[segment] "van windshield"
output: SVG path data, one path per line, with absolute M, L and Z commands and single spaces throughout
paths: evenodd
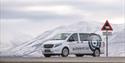
M 64 40 L 72 33 L 62 33 L 58 34 L 52 37 L 51 40 Z

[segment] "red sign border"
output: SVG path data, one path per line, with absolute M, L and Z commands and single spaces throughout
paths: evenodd
M 103 29 L 105 27 L 106 23 L 107 22 L 109 25 L 110 29 L 107 31 L 113 31 L 113 29 L 107 19 L 105 23 L 101 29 L 102 31 L 106 31 L 107 30 Z

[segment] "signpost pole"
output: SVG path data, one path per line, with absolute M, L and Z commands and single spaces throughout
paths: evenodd
M 114 30 L 112 28 L 108 21 L 107 19 L 101 30 L 104 31 L 106 31 L 105 36 L 106 34 L 106 57 L 108 57 L 108 37 L 110 34 L 109 35 L 109 30 L 112 31 Z
M 106 57 L 108 57 L 108 30 L 106 30 Z

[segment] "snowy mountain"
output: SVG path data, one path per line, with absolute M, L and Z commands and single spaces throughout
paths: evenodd
M 41 56 L 39 57 L 43 56 L 41 52 L 41 47 L 42 43 L 46 41 L 54 35 L 61 32 L 76 32 L 91 33 L 96 33 L 100 34 L 103 38 L 105 41 L 105 37 L 102 35 L 101 28 L 103 25 L 103 23 L 95 22 L 89 22 L 85 21 L 83 22 L 84 21 L 80 22 L 66 26 L 64 26 L 58 27 L 52 30 L 49 30 L 45 32 L 33 39 L 29 41 L 27 41 L 23 44 L 21 45 L 10 49 L 8 53 L 8 50 L 1 53 L 0 55 L 3 56 L 22 56 L 24 57 L 27 56 L 25 57 L 34 56 L 32 57 L 37 56 L 37 57 Z M 125 35 L 125 30 L 124 25 L 120 25 L 112 24 L 113 28 L 113 34 L 114 35 L 110 36 L 109 43 L 110 44 L 109 47 L 109 55 L 112 56 L 125 56 L 125 37 L 124 33 Z M 117 49 L 118 48 L 120 49 Z
M 23 33 L 12 31 L 4 30 L 0 30 L 0 35 L 1 33 L 0 38 L 1 38 L 0 41 L 0 51 L 4 51 L 5 49 L 5 51 L 11 48 L 14 48 L 25 43 L 27 41 L 31 40 L 33 37 L 29 35 Z
M 125 28 L 117 32 L 114 32 L 110 40 L 108 41 L 110 41 L 109 46 L 109 52 L 110 56 L 125 56 Z

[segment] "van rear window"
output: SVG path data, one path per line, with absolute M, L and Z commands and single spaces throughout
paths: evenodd
M 80 41 L 88 41 L 89 35 L 88 34 L 80 33 L 79 32 L 80 37 Z
M 89 38 L 89 40 L 97 41 L 101 41 L 102 40 L 100 36 L 98 35 L 91 35 Z

